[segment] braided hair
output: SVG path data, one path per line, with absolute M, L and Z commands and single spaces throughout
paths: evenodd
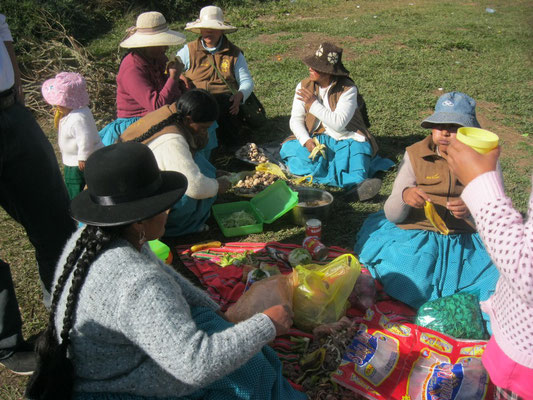
M 143 142 L 149 139 L 155 134 L 164 128 L 171 125 L 178 125 L 183 126 L 184 117 L 190 116 L 193 122 L 200 123 L 214 121 L 218 118 L 219 113 L 218 104 L 213 96 L 205 90 L 201 89 L 193 89 L 183 94 L 177 102 L 177 112 L 172 114 L 167 118 L 149 128 L 145 133 L 131 140 L 137 142 Z
M 104 228 L 95 226 L 87 225 L 78 239 L 74 248 L 67 258 L 63 271 L 57 282 L 53 293 L 51 309 L 47 328 L 37 343 L 38 365 L 27 386 L 25 396 L 30 399 L 41 400 L 56 400 L 71 399 L 72 395 L 74 379 L 74 368 L 72 363 L 67 357 L 67 350 L 70 343 L 70 332 L 74 324 L 76 309 L 80 292 L 92 262 L 103 252 L 112 241 L 118 237 L 121 227 Z M 61 330 L 58 335 L 55 327 L 55 322 L 59 300 L 71 275 L 73 276 L 66 303 L 66 307 Z M 59 336 L 61 342 L 57 341 Z

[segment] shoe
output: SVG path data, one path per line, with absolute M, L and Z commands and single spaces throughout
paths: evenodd
M 370 199 L 374 197 L 378 194 L 382 184 L 382 180 L 378 178 L 368 178 L 363 181 L 345 193 L 345 197 L 352 198 L 356 201 L 365 201 Z
M 37 365 L 37 356 L 35 352 L 31 351 L 16 351 L 10 356 L 4 359 L 0 360 L 0 364 L 15 374 L 20 375 L 32 375 Z

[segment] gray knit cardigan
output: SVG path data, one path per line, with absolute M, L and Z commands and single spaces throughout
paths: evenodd
M 203 292 L 192 285 L 183 277 L 160 261 L 145 243 L 140 253 L 126 241 L 119 238 L 93 262 L 79 296 L 74 326 L 70 336 L 69 358 L 73 360 L 76 375 L 75 391 L 88 392 L 122 392 L 144 396 L 175 397 L 189 394 L 230 373 L 245 363 L 266 344 L 275 338 L 275 328 L 269 317 L 261 313 L 222 332 L 209 335 L 197 328 L 191 316 L 190 306 L 204 306 L 218 311 L 218 306 Z M 57 331 L 61 330 L 70 279 L 58 303 L 56 322 Z M 81 231 L 80 229 L 67 243 L 58 265 L 55 282 Z

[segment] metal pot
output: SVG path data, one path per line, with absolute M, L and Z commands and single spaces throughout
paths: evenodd
M 306 221 L 313 218 L 318 219 L 324 223 L 327 220 L 334 197 L 327 191 L 315 188 L 303 187 L 297 187 L 292 189 L 297 191 L 299 196 L 299 202 L 292 210 L 292 219 L 295 224 L 305 226 Z M 304 203 L 316 201 L 324 202 L 326 204 L 314 205 L 309 205 Z

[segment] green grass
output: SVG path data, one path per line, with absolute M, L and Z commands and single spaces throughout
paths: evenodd
M 226 10 L 227 20 L 242 28 L 230 36 L 231 40 L 243 49 L 256 84 L 256 93 L 266 107 L 270 122 L 255 134 L 256 143 L 282 139 L 289 134 L 288 121 L 295 85 L 308 74 L 301 58 L 306 50 L 316 48 L 319 41 L 327 39 L 344 47 L 344 62 L 366 100 L 374 133 L 381 147 L 381 154 L 397 161 L 401 159 L 405 147 L 423 138 L 428 132 L 420 127 L 420 121 L 430 113 L 439 95 L 447 91 L 459 90 L 468 93 L 478 101 L 478 115 L 482 125 L 500 135 L 503 150 L 501 160 L 507 192 L 520 212 L 526 212 L 533 169 L 533 103 L 532 32 L 531 25 L 533 10 L 531 1 L 519 0 L 486 1 L 388 0 L 328 1 L 308 0 L 261 2 L 247 0 L 240 7 L 229 1 Z M 41 305 L 33 251 L 23 231 L 6 214 L 0 214 L 0 256 L 11 264 L 24 320 L 24 332 L 27 337 L 45 328 L 46 315 Z M 333 190 L 336 197 L 331 216 L 323 228 L 323 242 L 352 249 L 357 231 L 368 214 L 379 210 L 390 192 L 395 175 L 393 171 L 386 175 L 379 197 L 369 203 L 347 203 Z M 211 239 L 230 241 L 264 241 L 275 240 L 298 243 L 303 239 L 303 228 L 293 225 L 287 216 L 270 225 L 265 225 L 264 233 L 228 239 L 223 237 L 213 220 L 208 221 L 212 229 L 207 234 L 185 237 L 174 242 L 190 243 Z M 116 22 L 115 28 L 89 45 L 90 52 L 99 59 L 112 59 L 118 68 L 117 48 L 125 28 L 134 24 L 135 15 L 131 14 Z M 0 399 L 13 400 L 21 397 L 25 381 L 0 370 Z M 243 169 L 245 165 L 219 158 L 215 163 L 228 169 Z M 180 30 L 187 21 L 173 21 L 172 28 Z M 239 200 L 235 196 L 225 195 L 220 201 Z M 485 7 L 495 8 L 495 14 L 486 13 Z M 188 40 L 196 36 L 187 32 Z

